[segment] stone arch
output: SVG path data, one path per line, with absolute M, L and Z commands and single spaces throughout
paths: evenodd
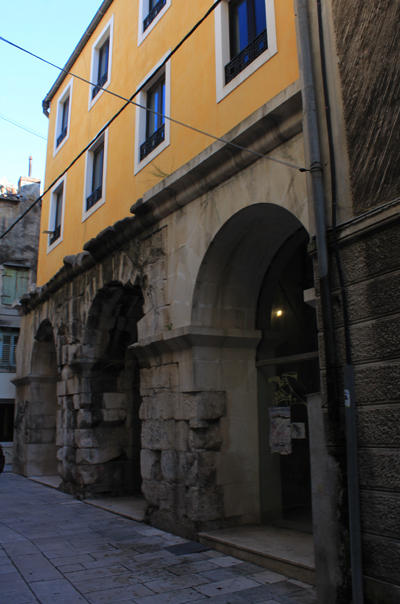
M 255 329 L 258 296 L 266 273 L 274 257 L 285 242 L 296 237 L 304 238 L 305 229 L 299 219 L 283 207 L 268 203 L 258 203 L 242 209 L 232 216 L 217 233 L 208 248 L 197 275 L 192 304 L 192 324 L 195 325 L 242 329 Z
M 59 377 L 53 327 L 49 320 L 45 319 L 40 324 L 34 337 L 30 363 L 30 370 L 27 375 L 17 380 L 18 402 L 15 421 L 15 468 L 18 472 L 27 476 L 52 476 L 57 475 L 57 448 L 56 441 L 58 406 L 57 401 L 57 384 Z
M 193 374 L 196 378 L 196 389 L 209 392 L 222 391 L 226 396 L 226 411 L 220 421 L 221 446 L 216 455 L 216 487 L 223 496 L 224 524 L 241 524 L 258 523 L 266 519 L 263 511 L 261 474 L 267 465 L 260 462 L 260 451 L 266 454 L 269 438 L 269 425 L 264 422 L 262 406 L 264 402 L 260 394 L 259 359 L 258 350 L 266 350 L 273 337 L 264 317 L 272 310 L 264 310 L 262 305 L 267 305 L 287 263 L 300 248 L 304 249 L 310 236 L 299 219 L 283 207 L 267 203 L 250 205 L 239 211 L 224 224 L 211 242 L 200 267 L 195 284 L 192 307 L 192 329 L 202 334 L 201 346 L 210 350 L 193 354 Z
M 143 295 L 139 286 L 123 285 L 119 282 L 110 282 L 97 292 L 89 310 L 83 334 L 81 354 L 69 365 L 76 375 L 72 387 L 75 413 L 69 424 L 75 425 L 73 450 L 69 449 L 64 458 L 65 489 L 82 497 L 102 493 L 116 495 L 141 493 L 140 460 L 140 439 L 141 423 L 139 419 L 140 398 L 138 361 L 129 347 L 137 341 L 137 323 L 143 316 Z

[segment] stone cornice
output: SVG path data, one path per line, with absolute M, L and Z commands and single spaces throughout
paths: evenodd
M 190 325 L 169 331 L 165 331 L 154 336 L 143 339 L 129 347 L 139 359 L 145 359 L 159 356 L 164 354 L 195 347 L 230 348 L 242 348 L 255 349 L 262 337 L 262 332 L 258 330 L 228 329 L 197 326 Z
M 26 314 L 47 300 L 65 284 L 86 271 L 161 220 L 222 183 L 243 169 L 260 160 L 254 155 L 218 141 L 212 144 L 190 161 L 147 192 L 130 210 L 135 216 L 125 218 L 106 228 L 84 245 L 84 251 L 79 254 L 65 257 L 63 267 L 44 285 L 24 295 L 21 299 L 21 314 Z M 231 130 L 224 138 L 229 141 L 263 154 L 267 154 L 302 131 L 302 109 L 300 83 L 296 81 Z
M 27 375 L 14 378 L 14 379 L 10 380 L 16 387 L 33 384 L 38 383 L 56 383 L 59 381 L 59 377 L 53 376 L 44 376 L 33 374 L 27 374 Z

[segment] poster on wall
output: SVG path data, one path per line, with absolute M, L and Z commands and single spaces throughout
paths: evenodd
M 269 435 L 271 452 L 276 452 L 282 455 L 288 455 L 292 453 L 291 434 L 291 419 L 290 407 L 269 407 L 270 429 L 270 437 Z

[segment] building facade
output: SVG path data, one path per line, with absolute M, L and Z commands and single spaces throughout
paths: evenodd
M 3 240 L 0 249 L 0 358 L 0 439 L 6 458 L 6 464 L 12 464 L 13 448 L 13 432 L 15 409 L 15 386 L 10 381 L 16 377 L 16 351 L 19 335 L 21 319 L 16 306 L 20 297 L 36 285 L 37 262 L 40 221 L 40 209 L 38 205 L 28 218 L 21 220 L 7 240 Z M 40 181 L 29 177 L 21 177 L 17 186 L 10 185 L 4 178 L 0 184 L 0 218 L 3 232 L 19 217 L 40 194 Z
M 82 498 L 104 494 L 144 494 L 149 523 L 193 539 L 205 532 L 249 524 L 314 533 L 315 567 L 307 576 L 316 583 L 320 603 L 348 603 L 361 575 L 367 602 L 397 602 L 399 594 L 398 490 L 397 283 L 398 179 L 395 96 L 398 84 L 392 39 L 397 7 L 387 0 L 374 10 L 362 3 L 333 0 L 319 3 L 254 0 L 216 2 L 214 9 L 170 58 L 168 54 L 210 8 L 210 2 L 105 0 L 65 68 L 83 79 L 90 64 L 90 85 L 63 73 L 42 104 L 50 119 L 46 177 L 50 192 L 44 197 L 39 255 L 38 287 L 21 299 L 23 330 L 18 348 L 14 470 L 26 476 L 60 474 L 63 490 Z M 137 96 L 114 118 L 135 91 Z M 356 547 L 362 538 L 361 562 Z

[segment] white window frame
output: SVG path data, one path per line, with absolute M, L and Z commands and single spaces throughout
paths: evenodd
M 88 112 L 92 108 L 101 96 L 103 95 L 104 91 L 109 85 L 111 81 L 112 58 L 113 50 L 113 37 L 114 15 L 112 16 L 103 29 L 92 46 L 90 81 L 93 84 L 89 86 L 89 99 Z M 99 51 L 107 39 L 109 38 L 108 72 L 108 76 L 107 80 L 100 91 L 92 99 L 92 90 L 96 87 L 97 83 L 99 56 Z
M 229 15 L 229 0 L 224 0 L 215 8 L 215 45 L 216 67 L 216 92 L 217 104 L 221 101 L 251 75 L 277 53 L 277 45 L 275 15 L 274 0 L 265 0 L 266 9 L 267 29 L 268 48 L 247 67 L 225 86 L 225 67 L 230 61 L 230 38 Z
M 59 179 L 55 185 L 51 190 L 50 199 L 49 215 L 48 224 L 48 230 L 52 231 L 54 227 L 55 213 L 56 212 L 57 194 L 62 186 L 63 191 L 62 202 L 62 207 L 61 226 L 60 237 L 50 245 L 50 235 L 48 235 L 47 246 L 47 254 L 48 254 L 63 241 L 64 221 L 65 210 L 66 190 L 67 174 L 66 174 Z
M 64 89 L 57 102 L 56 121 L 54 141 L 53 158 L 57 154 L 67 141 L 69 137 L 70 129 L 71 108 L 72 102 L 73 79 L 72 77 L 70 81 Z M 69 96 L 68 119 L 67 128 L 67 132 L 66 136 L 57 147 L 57 139 L 61 133 L 62 122 L 63 112 L 63 108 L 64 104 Z
M 107 165 L 108 141 L 108 127 L 86 153 L 85 164 L 84 194 L 83 201 L 82 223 L 88 218 L 104 204 L 106 200 L 106 187 Z M 93 172 L 93 163 L 94 153 L 101 144 L 104 144 L 103 159 L 103 169 L 102 192 L 102 197 L 88 210 L 86 210 L 86 204 L 87 198 L 93 192 L 91 191 Z
M 156 83 L 158 79 L 165 75 L 165 115 L 170 116 L 171 94 L 171 61 L 167 61 L 164 70 L 156 73 L 146 86 L 146 89 L 141 91 L 135 100 L 141 107 L 136 107 L 135 147 L 134 173 L 135 175 L 151 162 L 163 151 L 170 145 L 170 120 L 165 118 L 165 140 L 140 162 L 140 146 L 146 141 L 146 117 L 147 91 Z M 138 88 L 152 76 L 170 53 L 169 50 L 164 56 L 142 81 Z
M 164 15 L 166 11 L 170 8 L 172 0 L 166 0 L 166 4 L 160 12 L 145 31 L 143 31 L 143 22 L 146 17 L 149 13 L 149 0 L 139 0 L 139 10 L 138 33 L 138 48 Z

